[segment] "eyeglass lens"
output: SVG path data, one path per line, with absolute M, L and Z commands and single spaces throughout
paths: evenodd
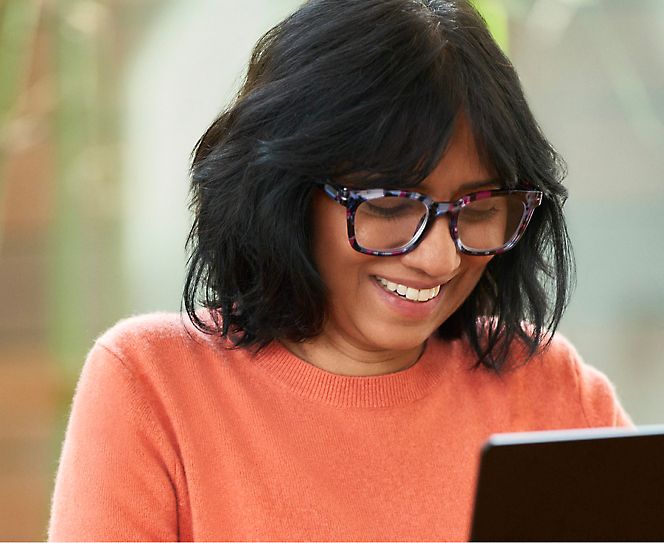
M 420 235 L 425 226 L 427 218 L 427 208 L 424 203 L 413 199 L 401 197 L 382 197 L 361 202 L 355 213 L 355 235 L 358 244 L 368 250 L 384 251 L 397 250 L 405 246 Z M 525 204 L 519 195 L 503 195 L 476 200 L 463 207 L 459 213 L 457 225 L 459 238 L 465 248 L 472 251 L 489 251 L 505 247 L 516 235 L 526 211 Z

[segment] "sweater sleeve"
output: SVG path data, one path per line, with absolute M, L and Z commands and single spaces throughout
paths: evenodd
M 137 540 L 165 541 L 178 539 L 177 497 L 176 484 L 181 472 L 177 458 L 154 414 L 140 383 L 122 361 L 102 345 L 93 348 L 83 369 L 74 399 L 55 485 L 49 530 L 49 540 L 90 541 Z

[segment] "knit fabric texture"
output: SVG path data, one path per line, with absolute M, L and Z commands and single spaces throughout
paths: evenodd
M 462 540 L 468 538 L 481 443 L 492 433 L 631 424 L 605 375 L 583 363 L 567 340 L 557 335 L 548 348 L 524 365 L 517 364 L 499 375 L 483 368 L 472 369 L 476 357 L 465 342 L 430 338 L 418 363 L 402 372 L 372 377 L 348 377 L 325 372 L 292 355 L 277 342 L 257 353 L 246 349 L 228 349 L 219 338 L 199 332 L 180 315 L 156 314 L 123 320 L 98 340 L 85 363 L 74 399 L 55 487 L 49 531 L 50 540 L 266 540 Z

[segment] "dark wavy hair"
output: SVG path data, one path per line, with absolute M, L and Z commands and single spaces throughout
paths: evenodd
M 542 133 L 527 104 L 516 71 L 491 36 L 484 21 L 467 0 L 311 0 L 263 36 L 254 49 L 245 83 L 232 104 L 219 116 L 200 139 L 193 153 L 191 199 L 194 221 L 188 241 L 190 253 L 183 303 L 190 318 L 201 330 L 230 338 L 235 346 L 264 346 L 279 337 L 299 341 L 319 335 L 326 315 L 325 287 L 312 258 L 312 198 L 319 181 L 353 175 L 353 187 L 410 188 L 424 180 L 443 156 L 460 113 L 468 119 L 483 163 L 509 188 L 528 186 L 546 195 L 517 247 L 492 259 L 470 297 L 436 331 L 443 338 L 467 337 L 477 356 L 477 364 L 499 370 L 516 339 L 531 355 L 548 342 L 564 312 L 573 280 L 573 260 L 562 209 L 567 192 L 561 183 L 565 165 Z M 196 311 L 199 306 L 210 309 L 211 319 Z

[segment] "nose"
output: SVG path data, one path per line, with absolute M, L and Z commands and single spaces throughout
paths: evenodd
M 430 230 L 414 250 L 402 256 L 402 262 L 409 267 L 418 269 L 431 277 L 450 279 L 461 263 L 461 256 L 450 233 L 448 220 L 446 216 L 437 218 Z

